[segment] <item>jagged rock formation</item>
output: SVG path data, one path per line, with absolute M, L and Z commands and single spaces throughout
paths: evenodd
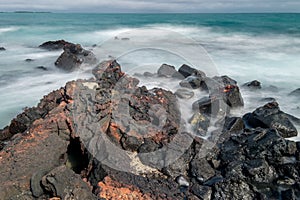
M 290 121 L 290 116 L 285 116 L 274 101 L 241 118 L 230 116 L 230 108 L 244 105 L 236 82 L 227 76 L 209 78 L 197 70 L 185 66 L 177 72 L 186 77 L 200 77 L 207 86 L 209 96 L 194 103 L 194 112 L 189 116 L 182 116 L 178 109 L 176 96 L 172 92 L 159 88 L 149 89 L 138 86 L 139 80 L 126 75 L 116 61 L 109 61 L 100 64 L 93 71 L 95 78 L 90 80 L 81 80 L 69 82 L 66 86 L 45 96 L 37 106 L 27 109 L 13 120 L 9 126 L 0 131 L 0 175 L 0 198 L 5 199 L 46 199 L 55 197 L 61 199 L 209 199 L 300 199 L 300 143 L 286 140 L 284 138 L 297 134 Z M 181 117 L 191 118 L 190 122 L 195 129 L 193 134 L 182 129 Z M 216 122 L 217 129 L 206 135 L 208 124 L 219 112 L 223 117 Z M 171 66 L 164 65 L 160 76 L 172 78 L 175 69 Z M 189 96 L 185 88 L 184 96 Z

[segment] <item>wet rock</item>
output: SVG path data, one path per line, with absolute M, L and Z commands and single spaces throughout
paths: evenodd
M 29 59 L 25 59 L 25 62 L 33 62 L 35 60 L 33 59 L 27 58 Z
M 194 114 L 190 120 L 189 118 L 189 122 L 193 128 L 194 132 L 200 135 L 201 136 L 205 136 L 207 131 L 210 124 L 210 120 L 206 115 L 202 114 L 199 112 L 198 112 Z
M 64 49 L 64 51 L 56 61 L 55 64 L 57 67 L 66 71 L 71 71 L 75 70 L 79 68 L 81 64 L 87 64 L 92 65 L 96 64 L 97 60 L 94 54 L 90 51 L 84 49 L 78 44 L 66 44 L 63 49 Z
M 178 84 L 182 87 L 184 87 L 194 89 L 196 89 L 201 88 L 199 89 L 203 90 L 207 91 L 208 89 L 208 88 L 203 78 L 202 78 L 198 76 L 189 76 L 183 80 Z
M 222 76 L 218 77 L 213 77 L 213 81 L 214 80 L 219 84 L 217 85 L 214 84 L 209 86 L 210 93 L 210 97 L 214 98 L 218 97 L 222 97 L 224 101 L 228 106 L 232 108 L 241 107 L 244 105 L 243 99 L 239 90 L 239 88 L 236 81 L 227 76 Z
M 225 117 L 225 121 L 223 125 L 224 128 L 223 131 L 228 131 L 232 133 L 237 133 L 243 131 L 244 127 L 245 128 L 242 118 L 238 117 Z
M 0 51 L 5 51 L 6 49 L 4 47 L 0 47 Z
M 275 98 L 271 97 L 268 97 L 260 99 L 261 102 L 274 102 L 277 100 Z
M 176 71 L 175 67 L 167 64 L 163 64 L 158 70 L 157 72 L 158 76 L 163 77 L 180 77 L 180 74 Z
M 192 104 L 192 108 L 194 111 L 209 115 L 215 116 L 222 113 L 228 113 L 229 111 L 228 107 L 224 102 L 223 100 L 219 98 L 204 97 L 196 101 Z
M 248 87 L 250 89 L 261 89 L 262 87 L 261 88 L 261 83 L 259 81 L 255 80 L 253 80 L 253 81 L 245 83 L 243 86 L 244 87 Z
M 182 99 L 189 99 L 193 97 L 194 96 L 194 92 L 187 89 L 185 89 L 179 88 L 181 89 L 177 89 L 175 93 L 176 96 Z
M 61 166 L 56 168 L 43 177 L 41 183 L 42 187 L 54 197 L 59 197 L 63 199 L 77 199 L 96 200 L 97 198 L 98 197 L 94 196 L 90 188 L 87 183 L 82 180 L 79 175 L 75 174 L 72 170 L 69 169 L 64 165 Z
M 41 48 L 48 50 L 59 50 L 63 49 L 65 45 L 67 45 L 71 44 L 71 43 L 64 40 L 59 40 L 55 41 L 49 41 L 44 43 L 38 46 Z
M 187 78 L 189 76 L 193 76 L 204 77 L 206 76 L 204 72 L 201 71 L 191 67 L 185 64 L 184 64 L 179 68 L 178 72 L 184 77 Z
M 292 123 L 293 121 L 293 124 L 300 126 L 300 119 L 294 116 L 287 113 L 285 113 L 288 118 L 289 118 Z
M 299 97 L 300 95 L 300 88 L 299 88 L 295 90 L 290 93 L 289 92 L 289 96 L 295 96 Z
M 297 136 L 297 130 L 284 112 L 281 111 L 277 102 L 270 102 L 272 103 L 268 103 L 262 107 L 256 109 L 253 113 L 249 113 L 243 116 L 243 118 L 247 125 L 251 127 L 273 128 L 278 130 L 280 134 L 284 137 L 290 137 Z
M 43 66 L 37 66 L 36 69 L 43 70 L 44 71 L 48 71 L 48 68 L 47 68 Z

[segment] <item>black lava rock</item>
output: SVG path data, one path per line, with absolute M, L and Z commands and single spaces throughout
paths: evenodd
M 96 64 L 97 60 L 94 54 L 90 51 L 84 49 L 78 44 L 66 44 L 64 47 L 64 51 L 56 61 L 55 64 L 57 67 L 66 71 L 73 71 L 79 68 L 81 64 L 86 63 L 84 64 L 89 64 L 91 65 Z
M 197 89 L 200 88 L 202 90 L 206 90 L 207 92 L 208 88 L 203 78 L 198 76 L 192 76 L 194 75 L 190 76 L 189 76 L 183 80 L 179 83 L 181 87 L 189 88 L 193 89 Z
M 249 113 L 243 116 L 243 118 L 246 124 L 247 125 L 254 128 L 258 127 L 265 128 L 273 128 L 279 131 L 279 132 L 282 136 L 286 138 L 290 137 L 297 136 L 297 130 L 289 119 L 288 115 L 280 110 L 277 102 L 270 102 L 272 103 L 268 103 L 262 107 L 256 109 L 253 113 Z
M 55 41 L 48 41 L 38 46 L 41 48 L 52 51 L 53 50 L 59 50 L 63 49 L 65 45 L 71 44 L 71 43 L 64 40 L 59 40 Z
M 261 83 L 259 81 L 255 80 L 253 80 L 253 81 L 245 83 L 245 84 L 242 86 L 247 87 L 250 89 L 261 89 Z
M 204 72 L 201 71 L 191 67 L 185 64 L 184 64 L 179 68 L 178 72 L 186 78 L 186 77 L 194 75 L 195 76 L 204 77 L 206 76 Z

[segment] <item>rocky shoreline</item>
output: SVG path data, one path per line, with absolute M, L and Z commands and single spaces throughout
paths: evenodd
M 139 85 L 140 80 L 126 74 L 115 60 L 102 62 L 93 69 L 94 79 L 70 81 L 63 87 L 45 96 L 36 107 L 28 108 L 11 121 L 11 124 L 0 131 L 0 178 L 1 182 L 0 197 L 6 199 L 152 199 L 300 199 L 300 143 L 285 139 L 298 135 L 295 125 L 299 125 L 299 119 L 281 111 L 277 102 L 272 99 L 266 104 L 243 116 L 233 116 L 230 109 L 242 107 L 244 103 L 237 82 L 228 76 L 208 77 L 203 72 L 185 65 L 181 66 L 178 71 L 172 66 L 165 64 L 161 66 L 156 74 L 146 73 L 142 76 L 159 77 L 178 80 L 180 87 L 175 93 L 161 88 L 150 89 Z M 84 63 L 96 63 L 93 53 L 85 50 L 79 45 L 71 44 L 65 41 L 52 43 L 44 43 L 44 48 L 63 48 L 64 52 L 56 62 L 61 66 L 67 66 L 66 70 L 74 70 Z M 202 96 L 190 106 L 192 111 L 189 116 L 183 116 L 180 112 L 178 99 L 185 101 L 193 96 L 196 89 L 206 92 L 207 96 Z M 253 81 L 242 86 L 255 90 L 261 88 L 258 81 Z M 300 90 L 296 90 L 290 95 L 298 95 Z M 182 129 L 188 125 L 191 129 Z

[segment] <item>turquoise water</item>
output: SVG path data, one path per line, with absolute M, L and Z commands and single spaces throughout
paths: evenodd
M 300 87 L 299 75 L 300 71 L 300 14 L 81 14 L 33 13 L 0 13 L 0 46 L 6 47 L 6 51 L 0 52 L 0 127 L 7 125 L 11 119 L 25 107 L 35 105 L 43 95 L 64 85 L 66 81 L 78 78 L 90 78 L 90 72 L 85 70 L 68 74 L 57 70 L 53 64 L 62 51 L 47 52 L 36 47 L 42 43 L 49 40 L 65 39 L 71 42 L 82 44 L 85 48 L 93 50 L 100 60 L 105 58 L 109 55 L 99 53 L 99 48 L 116 48 L 123 49 L 122 43 L 106 43 L 121 34 L 142 29 L 159 29 L 177 33 L 181 37 L 173 38 L 173 48 L 185 49 L 184 38 L 188 38 L 189 42 L 202 47 L 207 51 L 219 74 L 226 74 L 237 80 L 239 84 L 256 79 L 260 80 L 264 86 L 275 85 L 280 89 L 280 93 L 273 93 L 269 91 L 257 93 L 242 91 L 246 102 L 245 108 L 242 112 L 250 111 L 262 103 L 255 100 L 261 97 L 275 96 L 280 104 L 282 109 L 300 118 L 299 103 L 298 99 L 289 98 L 285 96 L 292 90 Z M 127 56 L 126 64 L 148 62 L 147 57 L 158 62 L 172 63 L 177 66 L 180 62 L 176 62 L 172 56 L 159 52 L 152 52 L 143 50 Z M 37 65 L 48 67 L 49 71 L 40 71 L 36 69 Z M 151 33 L 144 32 L 145 41 L 150 39 Z M 34 62 L 24 62 L 26 58 L 34 59 Z M 159 43 L 153 43 L 152 46 L 159 46 Z M 190 52 L 191 56 L 198 52 Z M 166 36 L 165 41 L 171 37 Z M 142 72 L 143 68 L 137 69 Z M 97 47 L 93 47 L 96 43 Z

